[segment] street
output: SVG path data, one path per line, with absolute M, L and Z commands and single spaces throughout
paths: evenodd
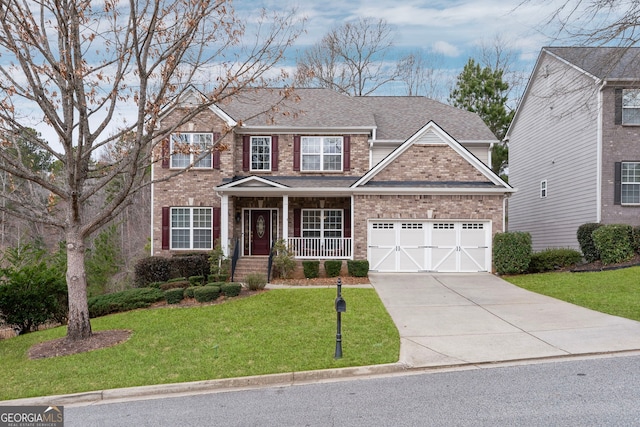
M 640 355 L 574 360 L 552 361 L 518 366 L 484 367 L 444 372 L 440 371 L 388 377 L 215 393 L 87 406 L 65 407 L 65 427 L 116 426 L 468 426 L 635 426 L 640 424 Z

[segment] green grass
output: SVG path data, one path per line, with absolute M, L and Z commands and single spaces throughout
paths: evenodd
M 605 313 L 640 321 L 640 267 L 634 267 L 623 269 L 599 272 L 577 273 L 564 272 L 560 273 L 547 273 L 504 277 L 504 279 L 522 288 Z
M 347 302 L 347 312 L 342 314 L 342 334 L 343 358 L 335 360 L 336 315 L 334 307 L 335 289 L 274 290 L 247 298 L 233 300 L 222 304 L 188 308 L 179 307 L 139 310 L 92 319 L 92 330 L 128 329 L 134 332 L 128 341 L 113 347 L 75 355 L 35 360 L 28 360 L 27 352 L 33 344 L 65 336 L 66 329 L 62 327 L 24 335 L 0 342 L 0 358 L 2 365 L 0 372 L 0 400 L 126 387 L 288 372 L 397 362 L 399 355 L 399 334 L 374 289 L 343 289 L 343 296 Z

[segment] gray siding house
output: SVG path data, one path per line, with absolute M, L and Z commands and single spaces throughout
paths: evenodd
M 541 51 L 525 92 L 506 137 L 509 144 L 509 183 L 519 190 L 509 200 L 508 231 L 525 231 L 531 233 L 534 251 L 556 247 L 579 248 L 576 236 L 577 228 L 582 224 L 589 222 L 608 224 L 617 223 L 640 225 L 640 48 L 581 47 L 545 47 Z

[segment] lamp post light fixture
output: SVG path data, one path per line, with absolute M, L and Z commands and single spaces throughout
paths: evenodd
M 342 345 L 341 322 L 341 314 L 346 311 L 346 301 L 342 297 L 341 293 L 341 289 L 342 283 L 341 278 L 337 278 L 337 296 L 335 302 L 335 307 L 337 314 L 337 324 L 336 345 L 334 358 L 338 359 L 342 357 Z

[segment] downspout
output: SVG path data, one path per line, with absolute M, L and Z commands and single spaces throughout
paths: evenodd
M 607 82 L 606 80 L 602 80 L 598 94 L 597 123 L 597 127 L 596 168 L 597 171 L 596 176 L 596 223 L 601 223 L 602 217 L 602 152 L 603 138 L 602 134 L 603 128 L 603 92 Z
M 155 203 L 154 190 L 155 186 L 154 181 L 154 173 L 155 165 L 152 164 L 151 171 L 151 177 L 150 194 L 152 203 L 150 209 L 150 255 L 154 257 L 154 207 Z

